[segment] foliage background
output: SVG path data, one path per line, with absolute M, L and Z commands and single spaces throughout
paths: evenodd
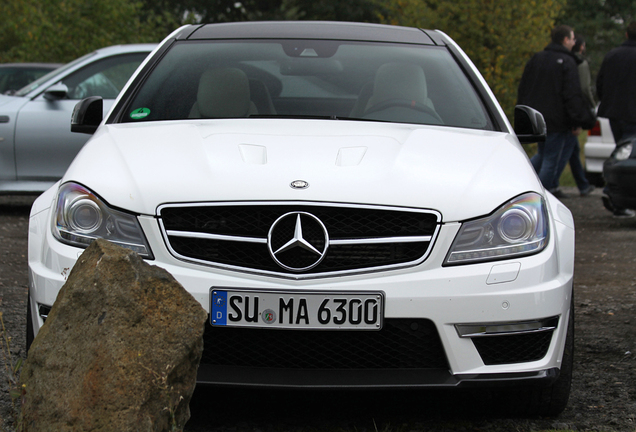
M 636 0 L 469 0 L 350 0 L 346 2 L 303 0 L 1 0 L 0 8 L 0 63 L 29 61 L 44 62 L 67 62 L 100 47 L 121 43 L 158 42 L 180 25 L 190 23 L 259 20 L 323 20 L 377 22 L 442 30 L 458 42 L 482 73 L 510 117 L 515 103 L 517 86 L 525 64 L 534 52 L 541 50 L 549 43 L 549 31 L 556 24 L 569 24 L 586 37 L 593 79 L 606 52 L 623 41 L 625 25 L 636 17 Z
M 593 79 L 595 79 L 605 54 L 625 40 L 625 26 L 636 19 L 636 1 L 632 0 L 568 0 L 565 6 L 556 21 L 557 24 L 567 24 L 573 27 L 576 33 L 585 36 L 587 48 L 587 55 L 591 68 Z
M 511 116 L 516 100 L 516 89 L 525 64 L 534 53 L 544 48 L 549 41 L 550 30 L 564 5 L 566 0 L 518 0 L 513 2 L 498 0 L 467 0 L 460 2 L 440 0 L 398 0 L 391 2 L 388 16 L 383 17 L 383 21 L 392 24 L 443 30 L 464 49 L 483 75 L 509 116 Z
M 166 36 L 161 24 L 169 18 L 172 28 L 178 23 L 173 17 L 161 15 L 141 15 L 143 3 L 126 0 L 1 0 L 0 8 L 0 62 L 67 62 L 98 48 L 111 45 L 125 43 L 156 41 Z

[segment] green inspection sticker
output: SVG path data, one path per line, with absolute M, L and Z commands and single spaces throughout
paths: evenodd
M 130 118 L 135 119 L 142 119 L 146 117 L 150 114 L 150 109 L 146 108 L 138 108 L 130 113 Z

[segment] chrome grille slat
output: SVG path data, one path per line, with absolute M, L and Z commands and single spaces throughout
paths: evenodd
M 215 204 L 165 205 L 158 210 L 161 229 L 170 251 L 178 259 L 235 270 L 268 274 L 299 279 L 391 269 L 421 263 L 429 254 L 439 229 L 441 217 L 437 212 L 425 210 L 364 206 L 348 206 L 331 204 L 284 203 L 213 203 Z M 272 257 L 268 249 L 268 234 L 271 227 L 278 218 L 285 214 L 299 211 L 311 214 L 323 223 L 328 233 L 328 247 L 323 260 L 316 267 L 306 271 L 290 271 L 278 265 Z
M 195 238 L 215 240 L 219 240 L 240 242 L 261 243 L 267 243 L 267 238 L 261 238 L 243 237 L 233 236 L 219 235 L 207 233 L 202 233 L 182 231 L 170 230 L 166 232 L 167 236 L 190 238 Z
M 364 244 L 395 243 L 424 242 L 431 241 L 432 236 L 420 236 L 418 237 L 398 237 L 376 238 L 345 239 L 341 240 L 332 240 L 328 243 L 331 245 Z M 263 243 L 267 243 L 267 238 L 257 238 L 219 235 L 213 234 L 171 230 L 165 232 L 169 236 L 189 238 L 195 238 L 230 241 L 240 242 Z

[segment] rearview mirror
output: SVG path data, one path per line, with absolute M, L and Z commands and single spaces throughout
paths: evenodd
M 341 62 L 337 60 L 314 58 L 310 57 L 308 58 L 295 58 L 282 62 L 280 66 L 280 71 L 281 75 L 296 76 L 311 76 L 342 73 L 343 67 Z
M 99 96 L 92 96 L 82 100 L 78 103 L 76 105 L 73 111 L 71 121 L 71 132 L 91 134 L 95 132 L 102 120 L 103 116 L 103 99 Z
M 546 141 L 547 131 L 545 120 L 540 112 L 530 107 L 522 105 L 516 105 L 514 113 L 514 130 L 520 143 L 524 144 L 538 142 Z

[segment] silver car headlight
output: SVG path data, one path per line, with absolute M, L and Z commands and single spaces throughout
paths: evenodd
M 134 215 L 110 208 L 107 204 L 86 188 L 76 183 L 66 183 L 60 187 L 57 198 L 53 231 L 54 236 L 63 243 L 74 246 L 85 248 L 98 238 L 102 238 L 120 246 L 133 250 L 145 258 L 152 258 L 151 252 L 137 219 Z
M 547 244 L 549 231 L 546 206 L 542 197 L 535 193 L 527 193 L 511 200 L 487 217 L 465 222 L 460 229 L 445 260 L 444 265 L 455 265 L 497 260 L 537 253 L 544 249 Z
M 628 159 L 631 155 L 633 147 L 633 143 L 631 143 L 620 146 L 614 151 L 613 156 L 617 161 L 620 161 Z

